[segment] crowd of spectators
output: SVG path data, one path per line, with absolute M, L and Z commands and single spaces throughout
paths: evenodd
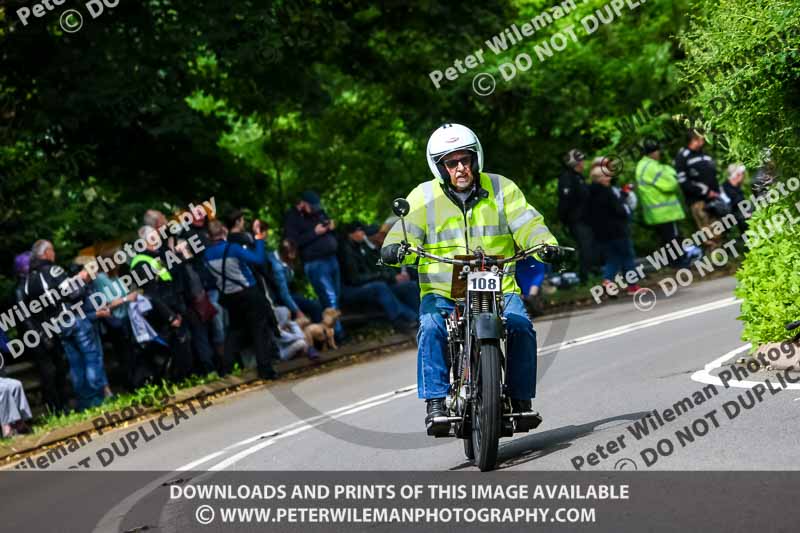
M 53 243 L 41 239 L 15 258 L 17 304 L 26 305 L 59 292 L 61 296 L 17 325 L 16 338 L 22 338 L 27 331 L 35 332 L 41 341 L 23 351 L 38 371 L 42 401 L 48 411 L 58 413 L 95 407 L 114 395 L 106 371 L 106 354 L 111 351 L 120 368 L 121 381 L 113 388 L 130 390 L 165 379 L 178 382 L 192 375 L 231 374 L 236 364 L 244 368 L 243 351 L 250 346 L 259 378 L 275 379 L 274 362 L 299 357 L 319 360 L 319 350 L 349 341 L 337 313 L 328 313 L 326 309 L 338 310 L 343 305 L 362 314 L 383 315 L 398 331 L 412 331 L 418 323 L 419 287 L 408 271 L 389 274 L 378 266 L 378 252 L 387 226 L 368 226 L 357 220 L 338 228 L 322 207 L 318 194 L 305 191 L 285 216 L 282 238 L 274 249 L 268 245 L 269 226 L 261 220 L 248 220 L 240 208 L 218 217 L 201 210 L 176 234 L 163 231 L 170 220 L 159 210 L 147 210 L 137 231 L 144 248 L 124 264 L 100 273 L 87 266 L 96 256 L 80 255 L 68 265 L 59 264 Z M 0 417 L 4 436 L 23 430 L 31 414 L 20 381 L 0 376 Z M 82 311 L 56 333 L 47 335 L 47 323 L 76 306 Z M 94 250 L 99 258 L 112 258 L 121 246 L 100 246 Z M 299 278 L 306 279 L 316 296 L 311 296 Z M 8 340 L 3 336 L 0 348 L 8 355 Z M 122 282 L 123 275 L 138 281 L 134 286 Z M 312 331 L 325 335 L 330 326 L 333 338 L 321 338 Z
M 585 178 L 586 157 L 579 149 L 570 150 L 563 158 L 565 168 L 558 180 L 558 214 L 563 225 L 577 245 L 579 257 L 579 276 L 584 283 L 600 264 L 603 286 L 614 285 L 615 275 L 625 276 L 635 268 L 635 255 L 631 230 L 631 224 L 639 206 L 643 224 L 654 231 L 660 248 L 684 241 L 678 225 L 689 212 L 698 230 L 704 234 L 701 245 L 709 253 L 721 246 L 722 235 L 709 229 L 724 216 L 733 215 L 741 235 L 746 231 L 749 213 L 739 207 L 746 201 L 742 186 L 746 170 L 742 164 L 729 164 L 726 180 L 720 184 L 716 163 L 712 157 L 704 152 L 705 138 L 703 132 L 693 129 L 688 132 L 686 146 L 677 152 L 672 165 L 662 162 L 662 149 L 658 142 L 647 140 L 642 141 L 642 157 L 635 169 L 635 184 L 621 183 L 613 158 L 601 156 L 594 159 L 589 170 L 589 184 Z M 683 267 L 702 253 L 698 247 L 681 248 L 676 249 L 675 257 L 668 256 L 669 266 Z M 631 295 L 640 288 L 632 282 L 625 290 Z M 648 255 L 658 249 L 645 251 Z

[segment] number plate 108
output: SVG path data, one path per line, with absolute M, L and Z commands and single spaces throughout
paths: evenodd
M 499 291 L 501 287 L 499 274 L 485 271 L 479 272 L 470 272 L 468 275 L 468 286 L 469 290 L 473 291 L 494 292 Z

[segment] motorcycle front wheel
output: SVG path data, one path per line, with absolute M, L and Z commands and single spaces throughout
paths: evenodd
M 476 396 L 472 404 L 472 431 L 471 446 L 475 462 L 481 471 L 493 470 L 496 464 L 502 423 L 501 415 L 500 352 L 499 341 L 495 340 L 481 341 L 477 371 Z M 465 442 L 465 453 L 469 450 Z

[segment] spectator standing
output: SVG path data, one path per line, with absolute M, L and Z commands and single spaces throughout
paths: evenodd
M 203 375 L 207 375 L 215 370 L 214 359 L 214 350 L 212 346 L 209 327 L 215 318 L 218 312 L 208 297 L 199 269 L 206 271 L 205 265 L 201 258 L 194 256 L 187 241 L 179 239 L 176 244 L 176 251 L 182 259 L 178 272 L 183 278 L 186 313 L 183 315 L 189 331 L 194 359 L 194 370 Z
M 216 309 L 216 314 L 205 327 L 209 330 L 207 334 L 217 359 L 220 363 L 224 356 L 225 330 L 225 311 L 219 302 L 219 292 L 217 288 L 215 278 L 207 268 L 204 258 L 205 251 L 211 244 L 208 234 L 207 226 L 208 216 L 204 208 L 201 215 L 200 211 L 193 211 L 193 219 L 190 228 L 181 234 L 183 239 L 189 240 L 195 237 L 195 241 L 202 245 L 203 251 L 193 255 L 190 261 L 192 267 L 199 277 L 206 294 L 212 306 Z
M 740 164 L 732 164 L 728 166 L 728 178 L 722 185 L 722 196 L 729 205 L 736 219 L 740 234 L 744 234 L 748 227 L 747 219 L 749 219 L 752 213 L 743 210 L 739 208 L 745 201 L 745 197 L 742 188 L 746 170 L 745 166 Z
M 33 244 L 30 270 L 25 288 L 25 297 L 26 303 L 42 298 L 52 299 L 54 303 L 44 307 L 41 313 L 41 321 L 52 320 L 62 313 L 73 318 L 67 321 L 67 327 L 61 328 L 60 339 L 69 363 L 71 380 L 78 401 L 77 408 L 81 410 L 101 404 L 104 398 L 111 395 L 103 361 L 103 350 L 98 330 L 94 322 L 96 319 L 110 316 L 110 310 L 106 307 L 95 310 L 93 305 L 88 301 L 89 292 L 87 288 L 91 279 L 89 274 L 84 268 L 74 277 L 70 278 L 63 268 L 55 264 L 56 255 L 52 243 L 46 240 L 38 240 Z M 83 313 L 73 312 L 66 307 L 81 303 Z M 56 297 L 54 293 L 59 293 L 61 297 Z
M 720 196 L 720 189 L 717 179 L 716 165 L 712 157 L 702 152 L 706 140 L 700 131 L 693 129 L 688 132 L 688 145 L 679 152 L 675 159 L 674 164 L 678 181 L 682 187 L 687 204 L 699 230 L 703 230 L 707 237 L 703 244 L 710 251 L 717 249 L 721 246 L 721 236 L 712 234 L 710 227 L 718 218 L 709 209 L 709 203 Z
M 402 331 L 415 327 L 418 321 L 419 297 L 419 286 L 411 281 L 407 273 L 396 273 L 378 266 L 379 253 L 367 244 L 366 234 L 363 225 L 359 222 L 354 222 L 344 226 L 344 235 L 339 247 L 339 254 L 343 279 L 342 300 L 345 305 L 362 307 L 379 304 L 390 321 Z
M 146 249 L 132 258 L 131 270 L 138 279 L 147 281 L 140 287 L 152 305 L 152 310 L 147 314 L 147 318 L 162 339 L 168 344 L 170 353 L 170 377 L 177 380 L 184 379 L 192 373 L 192 355 L 188 325 L 183 321 L 187 311 L 184 292 L 176 276 L 163 263 L 161 257 L 161 239 L 154 227 L 145 225 L 139 229 L 138 235 L 146 244 Z
M 253 340 L 255 349 L 258 375 L 263 379 L 274 379 L 276 374 L 272 366 L 272 358 L 279 358 L 273 328 L 269 323 L 268 312 L 270 307 L 264 291 L 259 287 L 250 265 L 263 265 L 265 261 L 264 236 L 263 231 L 256 234 L 253 250 L 247 250 L 240 245 L 226 241 L 226 232 L 221 222 L 214 220 L 209 223 L 209 234 L 212 244 L 205 252 L 205 259 L 211 272 L 215 277 L 220 294 L 221 303 L 229 313 L 230 325 L 226 343 L 222 374 L 230 373 L 233 366 L 233 353 L 240 333 L 247 333 Z
M 594 236 L 598 244 L 602 249 L 606 258 L 606 263 L 603 270 L 603 285 L 608 289 L 609 284 L 614 284 L 613 279 L 620 271 L 624 279 L 628 271 L 633 271 L 635 267 L 633 245 L 631 240 L 629 223 L 632 211 L 628 203 L 628 194 L 611 185 L 610 173 L 604 170 L 602 164 L 592 168 L 590 175 L 593 181 L 589 188 L 589 193 L 586 212 L 587 220 L 591 221 Z M 638 284 L 630 284 L 626 290 L 628 294 L 632 294 L 639 290 Z
M 592 248 L 593 238 L 591 228 L 586 222 L 584 214 L 585 206 L 588 196 L 588 189 L 583 173 L 585 166 L 585 156 L 579 149 L 572 149 L 565 155 L 563 160 L 565 167 L 558 181 L 558 214 L 560 219 L 577 245 L 579 260 L 579 276 L 582 282 L 586 282 L 592 263 Z
M 337 239 L 334 233 L 335 221 L 329 218 L 321 206 L 319 195 L 311 191 L 305 191 L 301 196 L 296 205 L 287 213 L 284 226 L 287 238 L 295 242 L 304 265 L 304 272 L 314 289 L 323 307 L 339 308 L 339 299 L 341 288 L 341 276 L 337 256 Z M 340 322 L 336 322 L 335 333 L 341 339 L 343 332 Z
M 99 272 L 92 283 L 93 290 L 102 294 L 111 312 L 111 316 L 102 319 L 107 337 L 110 341 L 116 356 L 122 360 L 126 373 L 127 386 L 130 390 L 134 390 L 143 384 L 143 380 L 138 377 L 140 373 L 138 362 L 140 355 L 133 337 L 128 314 L 129 304 L 138 298 L 138 292 L 128 292 L 128 288 L 120 281 L 120 266 L 116 266 L 107 273 Z M 110 251 L 103 256 L 110 258 L 114 253 Z
M 655 230 L 658 236 L 660 245 L 665 246 L 674 240 L 681 242 L 681 238 L 678 227 L 678 221 L 685 219 L 685 215 L 680 198 L 680 186 L 674 169 L 668 165 L 660 162 L 662 156 L 661 147 L 656 141 L 647 139 L 643 143 L 643 156 L 636 166 L 636 184 L 638 193 L 642 206 L 644 222 Z M 688 260 L 687 256 L 683 253 L 675 264 L 682 265 Z
M 67 368 L 58 337 L 50 337 L 43 332 L 41 323 L 37 314 L 32 314 L 19 325 L 18 330 L 20 338 L 28 331 L 38 331 L 41 342 L 33 348 L 28 348 L 31 354 L 33 362 L 38 372 L 43 403 L 48 411 L 52 413 L 64 412 L 67 406 L 66 387 L 66 378 Z M 14 268 L 17 280 L 15 291 L 16 302 L 20 304 L 25 298 L 25 289 L 29 272 L 32 253 L 28 251 L 15 257 Z
M 268 233 L 267 224 L 259 220 L 253 222 L 253 235 L 247 231 L 247 223 L 242 209 L 236 209 L 226 216 L 226 226 L 228 230 L 228 242 L 238 244 L 247 250 L 254 250 L 256 242 L 254 233 L 262 233 L 264 237 L 264 261 L 259 264 L 250 264 L 251 269 L 259 286 L 264 292 L 270 307 L 269 319 L 271 324 L 276 328 L 278 323 L 277 318 L 274 313 L 274 308 L 279 299 L 278 294 L 279 290 L 271 270 L 273 265 L 267 260 L 267 251 L 266 240 Z

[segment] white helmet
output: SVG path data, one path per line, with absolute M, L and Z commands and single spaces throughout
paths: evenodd
M 448 174 L 443 165 L 439 164 L 442 158 L 449 153 L 461 150 L 468 150 L 474 152 L 478 157 L 473 159 L 472 172 L 477 180 L 477 174 L 483 170 L 483 150 L 479 140 L 473 131 L 463 125 L 446 123 L 433 132 L 427 144 L 426 153 L 429 167 L 434 176 L 441 180 L 447 179 Z

